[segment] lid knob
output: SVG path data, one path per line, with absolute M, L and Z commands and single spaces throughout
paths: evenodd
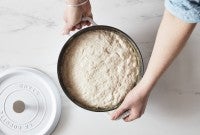
M 25 109 L 25 103 L 24 102 L 19 100 L 19 101 L 14 102 L 13 106 L 13 110 L 17 113 L 22 113 Z

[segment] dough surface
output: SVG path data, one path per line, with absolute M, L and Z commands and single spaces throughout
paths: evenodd
M 114 32 L 103 30 L 97 30 L 93 31 L 89 31 L 79 36 L 72 41 L 69 48 L 65 51 L 64 58 L 63 75 L 64 83 L 68 89 L 69 93 L 79 102 L 87 106 L 95 108 L 102 108 L 100 109 L 116 106 L 121 103 L 125 96 L 135 85 L 137 81 L 139 73 L 140 67 L 140 63 L 138 59 L 138 54 L 136 50 L 132 47 L 131 42 L 121 35 Z

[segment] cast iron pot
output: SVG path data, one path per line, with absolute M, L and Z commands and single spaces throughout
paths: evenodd
M 70 46 L 72 41 L 77 38 L 81 35 L 89 31 L 100 30 L 105 30 L 113 32 L 124 37 L 131 43 L 134 50 L 136 50 L 136 51 L 138 55 L 138 61 L 140 65 L 140 69 L 138 78 L 137 79 L 136 84 L 138 83 L 143 75 L 144 69 L 142 56 L 139 50 L 139 49 L 136 44 L 127 34 L 120 30 L 116 28 L 110 26 L 100 25 L 95 25 L 95 23 L 90 18 L 86 18 L 86 20 L 89 20 L 93 25 L 93 26 L 85 28 L 79 31 L 69 38 L 67 42 L 64 45 L 60 53 L 58 60 L 57 68 L 58 78 L 61 86 L 63 90 L 66 95 L 72 102 L 81 107 L 84 109 L 97 112 L 105 112 L 113 110 L 117 108 L 122 102 L 122 101 L 119 103 L 117 105 L 106 108 L 100 108 L 90 107 L 85 105 L 79 101 L 71 95 L 68 89 L 64 83 L 63 78 L 63 70 L 68 70 L 63 68 L 64 58 L 65 58 L 64 55 L 66 51 L 69 47 Z

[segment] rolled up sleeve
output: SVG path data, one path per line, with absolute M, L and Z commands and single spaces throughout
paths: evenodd
M 200 0 L 165 0 L 165 8 L 172 14 L 178 18 L 186 22 L 191 23 L 196 23 L 200 22 Z

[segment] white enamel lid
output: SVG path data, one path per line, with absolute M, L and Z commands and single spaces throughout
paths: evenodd
M 35 69 L 29 68 L 20 67 L 16 68 L 8 69 L 0 73 L 0 130 L 6 135 L 48 135 L 52 133 L 56 126 L 59 120 L 61 112 L 61 100 L 60 95 L 56 86 L 50 77 L 44 73 Z

